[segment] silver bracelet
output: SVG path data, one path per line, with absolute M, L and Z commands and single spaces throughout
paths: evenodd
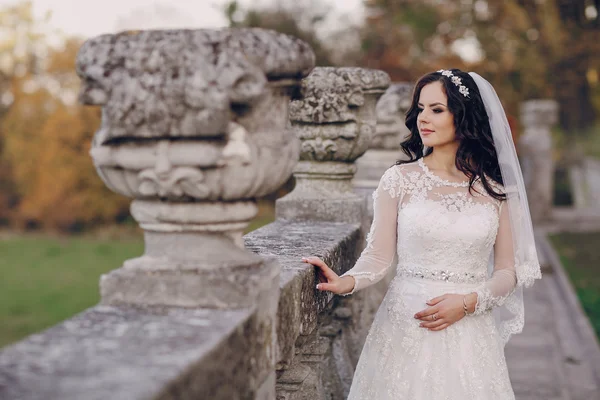
M 467 316 L 471 314 L 468 312 L 468 308 L 466 304 L 466 296 L 467 295 L 463 296 L 463 308 L 465 316 Z

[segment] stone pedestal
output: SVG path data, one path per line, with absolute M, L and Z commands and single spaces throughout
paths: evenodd
M 400 144 L 411 134 L 405 124 L 405 114 L 409 108 L 412 100 L 413 85 L 408 83 L 394 83 L 387 90 L 378 102 L 376 107 L 377 119 L 376 133 L 368 149 L 363 156 L 356 160 L 357 170 L 353 180 L 355 192 L 365 195 L 369 195 L 375 190 L 381 177 L 385 171 L 399 160 L 408 158 L 401 150 Z M 368 196 L 368 210 L 372 213 L 372 198 Z
M 551 219 L 552 215 L 553 199 L 554 166 L 552 150 L 552 144 L 551 127 L 558 121 L 558 104 L 552 100 L 531 100 L 523 103 L 521 107 L 521 121 L 524 128 L 519 143 L 521 152 L 520 156 L 532 219 L 535 222 Z
M 102 276 L 100 284 L 103 306 L 163 306 L 228 310 L 243 309 L 251 314 L 245 326 L 239 325 L 238 330 L 255 336 L 248 341 L 262 346 L 246 348 L 250 360 L 267 360 L 251 370 L 238 371 L 246 379 L 247 391 L 255 399 L 275 398 L 276 318 L 279 295 L 279 263 L 271 258 L 266 259 L 244 249 L 242 232 L 258 211 L 254 199 L 277 190 L 291 175 L 300 153 L 300 142 L 288 125 L 288 107 L 291 96 L 298 91 L 300 80 L 314 67 L 314 55 L 308 44 L 289 36 L 259 29 L 179 30 L 135 32 L 101 36 L 87 41 L 78 54 L 77 71 L 83 82 L 80 99 L 84 104 L 103 106 L 102 126 L 93 139 L 91 154 L 98 173 L 111 190 L 134 199 L 130 211 L 145 233 L 145 255 L 125 262 L 123 267 Z M 221 366 L 236 367 L 224 360 Z
M 111 190 L 135 199 L 131 207 L 132 215 L 145 231 L 146 251 L 142 257 L 127 261 L 123 267 L 102 277 L 101 290 L 103 304 L 167 305 L 191 307 L 234 308 L 252 305 L 262 288 L 259 282 L 276 281 L 277 271 L 263 262 L 261 258 L 243 249 L 242 232 L 257 213 L 255 198 L 276 190 L 289 178 L 299 156 L 299 141 L 287 125 L 289 98 L 299 87 L 299 79 L 311 70 L 315 56 L 306 44 L 292 37 L 258 29 L 244 30 L 206 30 L 152 31 L 99 36 L 86 42 L 78 53 L 77 70 L 84 83 L 80 97 L 84 103 L 103 106 L 102 126 L 95 136 L 91 152 L 98 173 Z
M 301 98 L 291 103 L 290 118 L 294 130 L 302 143 L 300 161 L 294 172 L 296 187 L 291 193 L 276 202 L 276 210 L 277 218 L 296 221 L 315 220 L 338 222 L 361 222 L 364 199 L 352 192 L 352 179 L 356 171 L 354 161 L 365 152 L 375 134 L 376 120 L 375 107 L 377 101 L 389 84 L 389 76 L 381 71 L 356 68 L 329 68 L 317 67 L 309 76 L 302 81 Z

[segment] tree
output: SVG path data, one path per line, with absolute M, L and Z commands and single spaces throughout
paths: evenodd
M 576 133 L 594 124 L 597 111 L 594 107 L 589 76 L 597 74 L 600 63 L 600 7 L 599 0 L 411 0 L 364 0 L 369 13 L 363 36 L 366 64 L 386 70 L 397 80 L 413 80 L 422 73 L 440 68 L 456 67 L 476 70 L 489 79 L 499 92 L 510 113 L 517 113 L 519 103 L 525 99 L 554 97 L 560 103 L 562 127 L 568 132 Z M 464 53 L 468 49 L 480 55 L 470 60 Z
M 34 20 L 32 9 L 32 4 L 28 1 L 9 6 L 0 10 L 0 121 L 1 122 L 14 104 L 15 96 L 24 91 L 23 85 L 39 72 L 40 60 L 44 50 L 44 22 Z M 13 177 L 14 169 L 7 156 L 6 143 L 6 132 L 4 125 L 0 123 L 0 223 L 7 223 L 11 218 L 12 211 L 18 202 L 19 198 Z
M 452 43 L 462 36 L 464 29 L 456 15 L 456 8 L 452 2 L 443 2 L 431 0 L 366 0 L 365 5 L 367 12 L 366 23 L 362 30 L 362 38 L 363 56 L 360 63 L 366 66 L 384 70 L 389 73 L 393 81 L 414 81 L 424 73 L 444 67 L 464 68 L 465 62 L 452 47 Z
M 19 195 L 19 200 L 12 219 L 19 226 L 38 226 L 45 229 L 70 230 L 102 223 L 112 222 L 127 215 L 129 200 L 108 190 L 95 172 L 89 153 L 92 138 L 100 123 L 100 110 L 93 108 L 80 106 L 74 100 L 79 83 L 74 71 L 75 56 L 81 43 L 75 39 L 65 41 L 63 48 L 50 49 L 43 74 L 37 79 L 46 84 L 26 92 L 16 89 L 14 103 L 3 120 L 3 130 L 6 134 L 6 156 L 12 166 L 14 183 Z M 60 88 L 56 92 L 48 88 Z
M 545 1 L 527 0 L 514 0 L 510 1 L 490 0 L 486 3 L 490 8 L 494 24 L 481 20 L 477 27 L 484 49 L 489 48 L 486 52 L 487 57 L 497 62 L 499 55 L 491 51 L 494 47 L 493 30 L 504 32 L 502 36 L 510 42 L 509 51 L 513 60 L 506 68 L 512 85 L 526 98 L 545 97 L 554 97 L 560 104 L 560 122 L 563 129 L 570 134 L 575 134 L 593 125 L 597 115 L 592 98 L 592 91 L 588 77 L 600 63 L 600 23 L 596 8 L 587 0 L 549 0 Z M 591 6 L 595 11 L 595 15 L 589 12 Z
M 268 7 L 244 9 L 236 0 L 231 0 L 223 9 L 231 27 L 258 27 L 273 30 L 299 38 L 311 46 L 316 56 L 316 65 L 323 66 L 334 65 L 330 50 L 324 43 L 318 34 L 319 27 L 325 20 L 329 7 L 323 5 L 323 3 L 312 0 L 308 2 L 299 2 L 291 0 L 284 0 Z
M 14 226 L 69 230 L 100 223 L 113 222 L 128 215 L 128 200 L 108 190 L 94 171 L 89 151 L 93 134 L 100 124 L 100 111 L 94 108 L 86 108 L 76 103 L 79 80 L 75 73 L 75 58 L 82 41 L 63 37 L 61 46 L 48 45 L 48 35 L 52 32 L 45 26 L 45 20 L 38 21 L 33 18 L 30 1 L 0 10 L 1 29 L 0 50 L 0 99 L 7 99 L 0 110 L 0 214 L 0 220 Z

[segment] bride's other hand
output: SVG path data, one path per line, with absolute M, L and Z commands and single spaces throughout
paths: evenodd
M 420 326 L 428 329 L 432 331 L 439 331 L 444 329 L 463 318 L 465 315 L 463 305 L 463 299 L 466 295 L 458 294 L 446 294 L 434 298 L 426 303 L 430 306 L 414 315 L 415 318 L 421 320 Z M 466 296 L 466 302 L 470 313 L 474 309 L 473 298 L 474 293 Z
M 323 291 L 330 291 L 336 294 L 344 294 L 352 291 L 354 287 L 354 278 L 350 276 L 346 276 L 341 278 L 318 257 L 310 256 L 312 257 L 303 257 L 301 261 L 314 265 L 317 269 L 318 278 L 320 283 L 316 287 L 317 289 Z

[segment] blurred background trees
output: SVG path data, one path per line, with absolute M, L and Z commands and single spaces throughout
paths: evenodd
M 99 109 L 81 107 L 76 101 L 79 82 L 74 70 L 75 56 L 81 44 L 79 39 L 62 37 L 48 27 L 47 19 L 37 20 L 28 1 L 0 10 L 0 223 L 18 228 L 38 228 L 65 231 L 71 231 L 98 224 L 117 221 L 127 215 L 129 201 L 109 191 L 97 177 L 88 154 L 92 137 L 101 122 Z
M 560 103 L 560 126 L 566 144 L 591 136 L 599 137 L 598 122 L 600 115 L 600 17 L 600 0 L 364 0 L 365 16 L 361 21 L 332 19 L 332 3 L 315 0 L 289 0 L 262 2 L 263 6 L 248 6 L 248 2 L 229 0 L 223 6 L 223 14 L 231 27 L 249 26 L 269 28 L 302 38 L 315 49 L 318 65 L 352 65 L 382 69 L 389 73 L 394 81 L 414 81 L 424 73 L 442 68 L 455 67 L 478 72 L 493 83 L 504 102 L 512 121 L 516 125 L 520 103 L 527 99 L 554 98 Z M 0 9 L 0 224 L 12 228 L 34 228 L 71 231 L 122 221 L 128 214 L 128 200 L 109 191 L 95 174 L 88 152 L 91 140 L 100 123 L 99 109 L 79 106 L 76 99 L 79 82 L 74 72 L 74 60 L 82 39 L 68 37 L 52 30 L 47 18 L 35 18 L 30 3 L 26 1 Z

